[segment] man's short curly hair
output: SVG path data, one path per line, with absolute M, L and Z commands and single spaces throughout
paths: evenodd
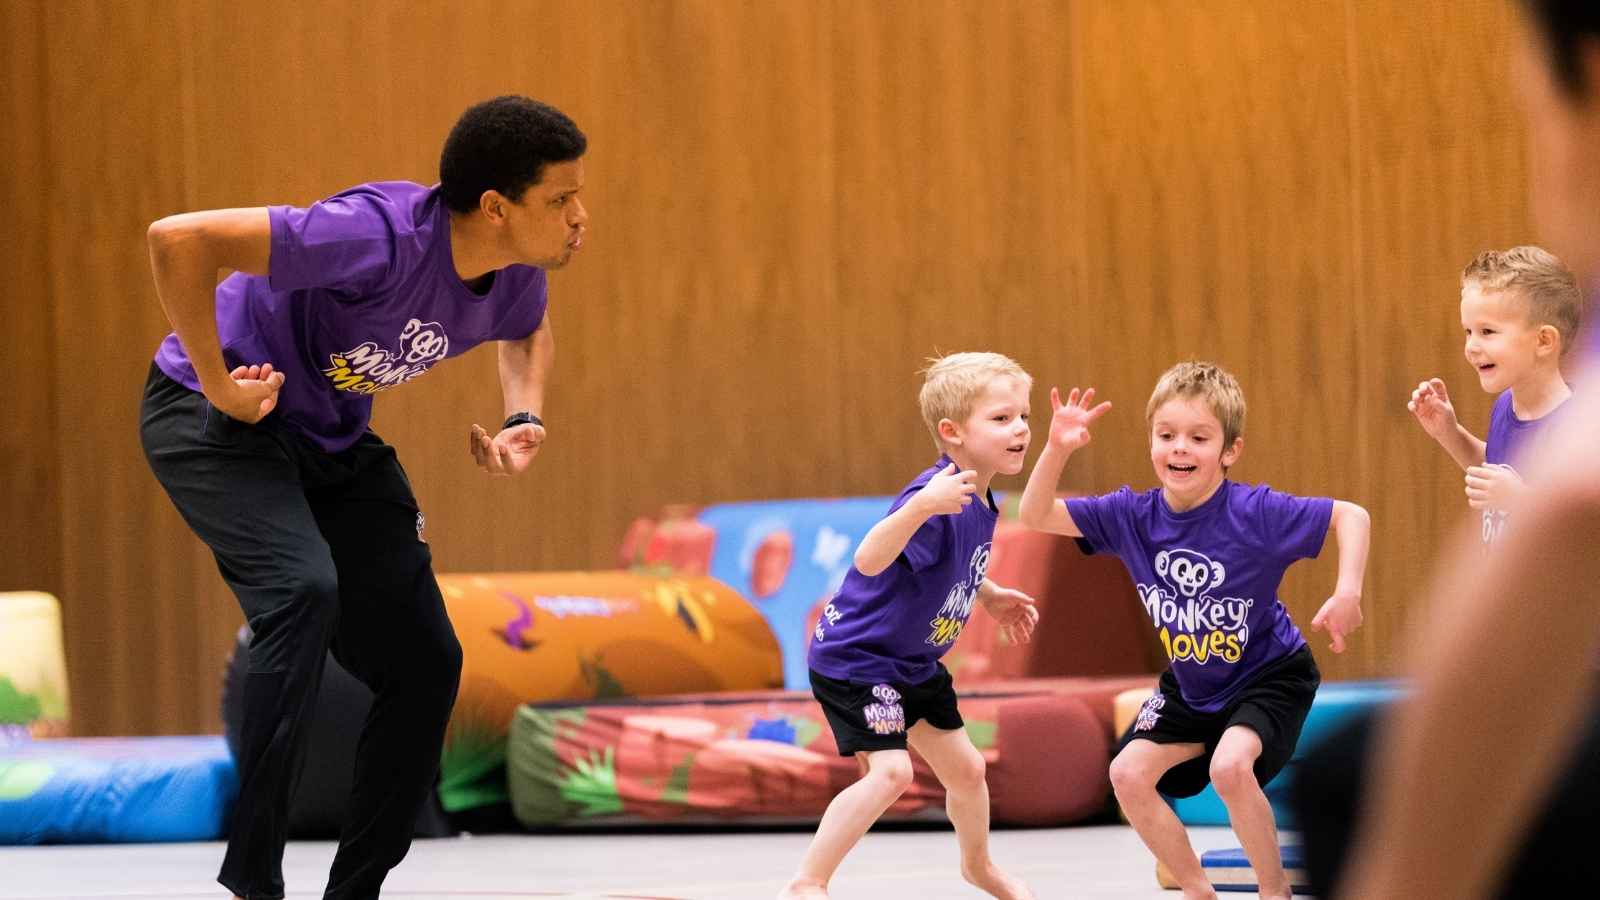
M 444 143 L 439 166 L 442 199 L 449 209 L 463 214 L 477 208 L 483 193 L 493 189 L 517 203 L 527 188 L 540 182 L 546 165 L 576 160 L 586 152 L 587 139 L 568 116 L 551 106 L 521 95 L 504 95 L 472 105 L 461 115 Z

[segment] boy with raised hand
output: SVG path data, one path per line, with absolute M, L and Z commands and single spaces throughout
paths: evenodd
M 988 853 L 989 803 L 984 760 L 964 729 L 950 673 L 939 661 L 959 637 L 977 601 L 996 619 L 1006 640 L 1029 641 L 1038 617 L 1032 597 L 987 581 L 986 573 L 998 511 L 988 486 L 995 474 L 1018 475 L 1031 436 L 1028 421 L 1031 378 L 1015 361 L 996 353 L 954 353 L 931 363 L 919 396 L 922 413 L 940 451 L 939 458 L 910 482 L 857 548 L 853 566 L 813 632 L 808 658 L 812 684 L 842 756 L 855 756 L 864 774 L 830 802 L 798 871 L 780 896 L 789 900 L 826 897 L 828 882 L 848 851 L 911 784 L 913 774 L 908 744 L 926 760 L 946 790 L 946 808 L 959 842 L 963 878 L 994 897 L 1017 900 L 1034 897 L 1025 885 L 996 868 Z
M 1483 390 L 1499 394 L 1492 408 L 1486 441 L 1479 439 L 1459 422 L 1443 381 L 1435 377 L 1418 385 L 1407 405 L 1423 429 L 1466 471 L 1465 488 L 1470 507 L 1482 511 L 1482 541 L 1487 548 L 1504 532 L 1509 507 L 1526 486 L 1512 463 L 1526 444 L 1561 410 L 1572 393 L 1561 372 L 1561 361 L 1576 335 L 1583 301 L 1574 276 L 1550 253 L 1535 246 L 1520 246 L 1504 251 L 1484 251 L 1465 267 L 1461 276 L 1461 315 L 1466 359 L 1476 370 Z
M 1122 739 L 1109 773 L 1119 804 L 1141 838 L 1178 881 L 1187 899 L 1215 897 L 1182 825 L 1160 795 L 1186 798 L 1214 784 L 1259 881 L 1261 897 L 1288 900 L 1291 886 L 1282 868 L 1273 813 L 1262 788 L 1289 761 L 1321 678 L 1309 648 L 1276 595 L 1284 572 L 1295 560 L 1317 556 L 1331 527 L 1337 536 L 1341 556 L 1337 587 L 1311 624 L 1329 631 L 1335 653 L 1361 621 L 1360 597 L 1370 536 L 1370 520 L 1364 509 L 1347 501 L 1299 497 L 1227 480 L 1226 473 L 1242 453 L 1246 401 L 1232 375 L 1209 363 L 1187 361 L 1163 374 L 1146 406 L 1152 461 L 1161 487 L 1137 494 L 1126 486 L 1110 494 L 1056 501 L 1055 488 L 1069 456 L 1090 441 L 1089 427 L 1111 404 L 1091 405 L 1095 392 L 1072 390 L 1065 405 L 1052 388 L 1053 418 L 1048 442 L 1029 478 L 1019 516 L 1028 527 L 1086 539 L 1092 550 L 1115 553 L 1127 567 L 1172 663 Z

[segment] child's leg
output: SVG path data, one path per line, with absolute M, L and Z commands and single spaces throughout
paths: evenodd
M 1246 725 L 1233 725 L 1225 731 L 1213 756 L 1210 768 L 1212 783 L 1228 810 L 1231 824 L 1256 874 L 1260 897 L 1286 900 L 1291 897 L 1291 887 L 1282 866 L 1274 815 L 1269 802 L 1255 776 L 1254 766 L 1262 751 L 1262 742 L 1255 730 Z
M 1136 739 L 1129 742 L 1111 763 L 1110 778 L 1120 807 L 1145 844 L 1177 881 L 1186 898 L 1213 898 L 1215 894 L 1188 839 L 1186 830 L 1172 810 L 1157 792 L 1156 785 L 1170 768 L 1204 754 L 1204 745 L 1199 743 L 1178 743 L 1160 744 L 1146 739 Z
M 905 750 L 893 749 L 858 753 L 858 760 L 864 759 L 865 773 L 861 779 L 837 795 L 829 805 L 795 876 L 779 897 L 784 898 L 826 897 L 827 884 L 846 854 L 882 814 L 912 783 L 912 769 L 909 753 Z
M 986 762 L 963 729 L 943 730 L 921 720 L 908 731 L 908 741 L 930 765 L 946 791 L 946 809 L 956 832 L 961 855 L 961 868 L 964 879 L 994 896 L 1010 900 L 1031 900 L 1033 895 L 1022 882 L 1007 875 L 994 866 L 989 854 L 990 801 L 986 783 Z

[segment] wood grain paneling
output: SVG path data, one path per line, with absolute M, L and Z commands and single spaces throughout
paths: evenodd
M 501 92 L 529 93 L 567 109 L 592 138 L 586 165 L 592 240 L 550 283 L 559 357 L 546 411 L 552 437 L 530 477 L 494 481 L 475 472 L 461 444 L 468 425 L 501 418 L 493 349 L 482 348 L 378 403 L 375 428 L 398 447 L 424 506 L 441 570 L 607 567 L 627 520 L 669 502 L 893 492 L 932 451 L 915 407 L 916 369 L 933 352 L 992 347 L 1031 369 L 1041 428 L 1050 384 L 1093 384 L 1118 405 L 1063 483 L 1081 490 L 1152 484 L 1142 410 L 1156 375 L 1179 358 L 1212 357 L 1239 375 L 1252 407 L 1239 478 L 1356 500 L 1373 510 L 1377 533 L 1368 587 L 1368 628 L 1343 659 L 1318 652 L 1330 677 L 1387 674 L 1431 551 L 1461 512 L 1455 474 L 1403 411 L 1408 386 L 1427 374 L 1453 375 L 1465 419 L 1481 423 L 1488 404 L 1464 379 L 1455 338 L 1455 271 L 1479 248 L 1528 241 L 1521 134 L 1505 83 L 1507 8 L 1497 0 L 1310 4 L 1289 17 L 1275 1 L 1113 4 L 1055 0 L 730 3 L 708 0 L 270 5 L 174 0 L 130 7 L 69 0 L 4 6 L 6 102 L 7 208 L 27 210 L 19 237 L 0 248 L 12 271 L 38 271 L 8 290 L 7 372 L 27 372 L 4 402 L 30 427 L 5 434 L 7 586 L 44 586 L 63 596 L 79 732 L 174 732 L 216 728 L 217 678 L 238 614 L 211 561 L 150 477 L 138 447 L 135 410 L 149 355 L 167 329 L 150 284 L 142 236 L 148 221 L 181 209 L 309 201 L 365 179 L 433 180 L 442 136 L 465 104 Z M 1332 553 L 1293 572 L 1284 594 L 1304 624 L 1333 583 Z

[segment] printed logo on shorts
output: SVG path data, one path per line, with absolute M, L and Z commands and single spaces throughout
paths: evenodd
M 416 529 L 418 542 L 427 543 L 424 534 L 425 520 L 423 512 L 419 511 L 416 518 Z
M 449 340 L 440 322 L 426 322 L 413 318 L 408 321 L 399 335 L 397 351 L 380 346 L 376 342 L 368 341 L 346 351 L 329 355 L 330 366 L 322 371 L 336 389 L 369 395 L 401 385 L 423 374 L 448 355 Z
M 871 692 L 878 702 L 867 705 L 863 710 L 866 723 L 876 734 L 883 735 L 901 733 L 906 730 L 904 709 L 900 704 L 901 695 L 889 684 L 878 684 L 872 688 Z
M 1165 699 L 1161 694 L 1155 694 L 1146 700 L 1142 706 L 1137 716 L 1134 727 L 1135 732 L 1149 731 L 1154 728 L 1160 716 L 1160 710 L 1164 707 Z

